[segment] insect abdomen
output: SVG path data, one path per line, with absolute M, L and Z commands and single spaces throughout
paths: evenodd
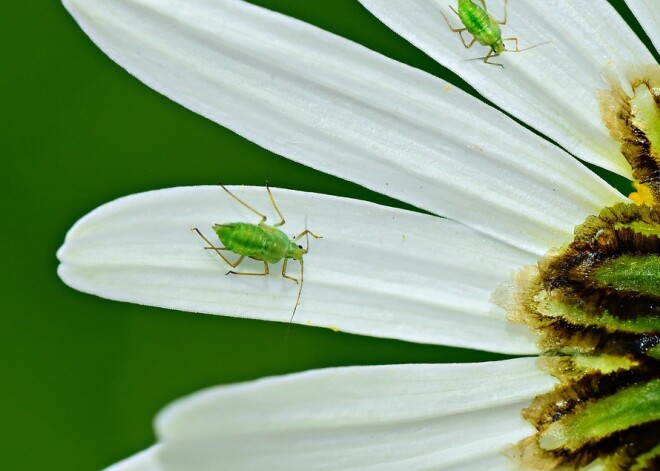
M 475 4 L 470 0 L 459 0 L 459 6 L 458 13 L 461 21 L 467 29 L 469 33 L 473 35 L 481 45 L 489 46 L 496 42 L 501 36 L 501 31 L 498 24 L 492 20 L 484 9 Z
M 238 223 L 215 224 L 213 228 L 223 245 L 229 250 L 238 254 L 261 260 L 268 251 L 271 244 L 270 238 L 266 232 L 257 225 L 248 223 L 236 222 Z

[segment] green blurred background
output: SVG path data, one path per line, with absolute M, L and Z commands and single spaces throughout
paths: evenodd
M 124 195 L 164 187 L 216 183 L 262 185 L 268 179 L 275 186 L 353 197 L 401 207 L 407 206 L 281 158 L 184 109 L 147 88 L 108 59 L 84 35 L 57 0 L 34 0 L 4 3 L 0 17 L 0 149 L 5 178 L 2 188 L 2 278 L 0 424 L 0 470 L 67 470 L 100 469 L 153 443 L 151 423 L 155 414 L 171 400 L 204 387 L 320 367 L 386 363 L 476 361 L 504 358 L 494 354 L 356 336 L 307 327 L 279 324 L 163 310 L 104 300 L 69 289 L 57 278 L 55 253 L 69 227 L 80 217 L 101 204 Z M 354 1 L 264 1 L 257 2 L 354 40 L 394 58 L 423 69 L 470 90 L 465 84 L 380 24 Z M 645 41 L 650 44 L 622 1 L 615 5 Z M 626 182 L 616 182 L 626 192 Z

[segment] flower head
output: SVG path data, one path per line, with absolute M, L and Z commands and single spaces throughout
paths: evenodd
M 491 291 L 520 267 L 536 263 L 549 249 L 571 243 L 573 228 L 593 214 L 627 200 L 567 153 L 628 177 L 633 174 L 628 157 L 602 118 L 599 91 L 607 88 L 604 75 L 631 93 L 630 72 L 657 63 L 608 3 L 596 0 L 583 10 L 567 0 L 540 2 L 521 0 L 510 5 L 509 22 L 516 35 L 533 43 L 552 41 L 552 47 L 502 58 L 502 70 L 472 61 L 444 24 L 441 8 L 429 2 L 362 2 L 366 7 L 396 31 L 471 83 L 483 96 L 558 143 L 565 151 L 518 125 L 513 119 L 441 80 L 298 21 L 244 3 L 232 1 L 70 0 L 64 2 L 82 27 L 108 55 L 147 84 L 193 110 L 282 155 L 397 198 L 446 219 L 321 195 L 276 191 L 282 211 L 297 230 L 308 224 L 325 237 L 306 257 L 306 289 L 296 321 L 367 334 L 514 353 L 536 353 L 536 338 L 520 327 L 505 322 L 504 310 L 490 302 Z M 162 444 L 122 465 L 142 469 L 215 469 L 219 466 L 348 468 L 372 465 L 410 468 L 464 466 L 494 469 L 507 464 L 501 450 L 535 431 L 518 415 L 522 407 L 555 383 L 528 358 L 492 364 L 373 367 L 329 370 L 203 392 L 174 405 L 159 417 L 157 426 Z M 227 276 L 187 229 L 248 216 L 214 187 L 169 189 L 128 197 L 99 208 L 74 226 L 60 252 L 60 275 L 70 286 L 109 298 L 193 311 L 289 320 L 291 292 L 279 282 L 247 283 Z M 264 195 L 261 189 L 234 189 L 253 206 Z M 554 451 L 560 432 L 535 443 Z M 650 3 L 634 2 L 636 10 L 657 11 Z

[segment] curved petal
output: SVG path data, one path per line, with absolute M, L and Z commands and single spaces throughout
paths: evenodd
M 156 454 L 163 470 L 275 469 L 507 469 L 508 463 L 502 452 L 509 446 L 535 431 L 519 413 L 535 396 L 552 388 L 554 380 L 536 366 L 535 357 L 498 362 L 475 364 L 405 365 L 340 368 L 314 371 L 202 391 L 174 403 L 159 414 L 156 422 L 157 434 L 163 446 Z
M 490 294 L 498 282 L 509 278 L 513 271 L 523 265 L 536 262 L 534 257 L 449 220 L 337 197 L 273 189 L 274 196 L 288 223 L 281 228 L 291 235 L 308 227 L 324 238 L 310 241 L 310 251 L 305 257 L 304 287 L 294 322 L 363 334 L 513 353 L 536 353 L 534 340 L 525 328 L 507 323 L 503 311 L 489 302 Z M 58 272 L 62 279 L 75 289 L 113 299 L 182 310 L 289 322 L 298 292 L 296 285 L 280 276 L 280 265 L 271 265 L 270 277 L 225 276 L 229 266 L 210 250 L 204 250 L 205 243 L 189 228 L 198 227 L 216 244 L 221 245 L 210 228 L 212 224 L 234 221 L 259 222 L 258 218 L 217 187 L 190 187 L 155 191 L 122 198 L 101 207 L 84 217 L 70 230 L 58 255 L 61 262 Z M 265 188 L 234 187 L 235 192 L 255 208 L 271 209 Z M 248 259 L 239 266 L 242 271 L 263 271 L 263 263 Z M 292 260 L 287 267 L 290 275 L 298 276 L 299 265 Z
M 85 31 L 113 59 L 150 86 L 187 107 L 243 135 L 262 146 L 297 161 L 466 224 L 492 236 L 540 255 L 571 238 L 573 228 L 587 216 L 622 197 L 569 156 L 526 130 L 501 113 L 432 76 L 386 58 L 353 43 L 293 19 L 241 2 L 225 0 L 66 0 L 65 4 Z
M 660 3 L 656 0 L 626 0 L 626 3 L 633 12 L 638 20 L 653 43 L 656 49 L 660 54 Z
M 360 0 L 371 12 L 392 29 L 442 64 L 459 75 L 495 104 L 548 136 L 579 158 L 630 178 L 631 169 L 601 119 L 597 90 L 610 88 L 602 74 L 614 75 L 623 81 L 630 66 L 656 63 L 650 53 L 613 8 L 605 0 L 591 0 L 584 2 L 569 0 L 540 1 L 536 0 L 519 0 L 508 2 L 508 21 L 502 28 L 504 37 L 520 38 L 520 48 L 540 45 L 532 50 L 502 55 L 492 62 L 504 64 L 502 68 L 470 60 L 487 55 L 488 48 L 478 45 L 466 50 L 456 32 L 451 32 L 443 17 L 443 13 L 455 28 L 462 26 L 460 21 L 448 6 L 449 0 L 413 0 L 405 2 L 385 2 L 377 0 Z M 496 18 L 503 18 L 502 2 L 490 0 L 487 4 Z M 514 47 L 509 40 L 507 47 Z
M 162 467 L 157 462 L 156 453 L 160 445 L 155 445 L 119 462 L 105 469 L 105 471 L 164 471 Z

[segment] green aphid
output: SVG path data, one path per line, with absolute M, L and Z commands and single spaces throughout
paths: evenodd
M 267 184 L 266 188 L 270 200 L 281 221 L 272 225 L 266 224 L 267 217 L 247 204 L 229 191 L 223 184 L 219 185 L 234 199 L 261 218 L 258 224 L 243 222 L 234 222 L 219 224 L 214 224 L 212 228 L 222 243 L 223 247 L 214 246 L 201 232 L 198 228 L 192 228 L 208 245 L 205 249 L 212 250 L 232 268 L 236 268 L 246 257 L 263 262 L 264 268 L 263 272 L 241 272 L 230 270 L 226 274 L 257 276 L 265 276 L 269 274 L 269 263 L 276 263 L 283 260 L 282 271 L 282 276 L 299 284 L 299 291 L 290 321 L 292 321 L 299 303 L 303 282 L 304 267 L 303 256 L 308 253 L 309 243 L 308 234 L 317 239 L 321 237 L 306 229 L 293 238 L 289 238 L 279 227 L 284 225 L 285 221 L 279 209 Z M 299 280 L 286 274 L 288 259 L 298 260 L 300 267 L 300 276 Z M 240 256 L 235 262 L 231 262 L 221 251 L 230 251 Z M 303 248 L 298 242 L 303 237 L 307 237 L 307 247 Z
M 477 42 L 484 46 L 489 46 L 491 49 L 485 57 L 477 58 L 481 60 L 485 63 L 504 67 L 499 63 L 488 62 L 490 58 L 498 56 L 503 52 L 520 52 L 538 46 L 537 45 L 522 49 L 518 47 L 518 38 L 514 37 L 502 38 L 500 26 L 506 24 L 507 18 L 507 0 L 504 0 L 504 19 L 499 21 L 489 14 L 486 5 L 485 0 L 480 0 L 483 8 L 479 6 L 470 0 L 458 0 L 458 11 L 449 6 L 457 15 L 463 24 L 464 28 L 454 28 L 444 14 L 443 15 L 450 29 L 454 32 L 458 32 L 461 40 L 466 48 L 471 48 Z M 504 44 L 504 41 L 515 41 L 515 49 L 507 49 Z M 465 31 L 472 35 L 472 39 L 469 43 L 464 40 L 463 32 Z

